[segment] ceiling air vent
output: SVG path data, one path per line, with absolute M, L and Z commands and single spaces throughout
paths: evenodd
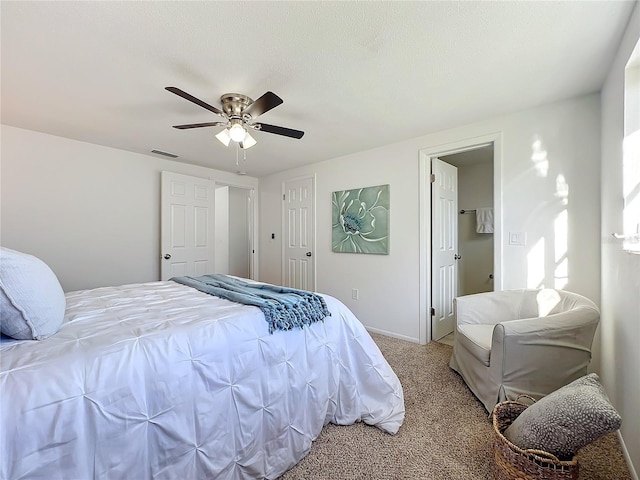
M 178 158 L 178 155 L 154 149 L 150 151 L 155 154 L 161 155 L 172 158 Z

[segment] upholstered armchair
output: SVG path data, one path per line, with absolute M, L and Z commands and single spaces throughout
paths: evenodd
M 600 318 L 599 310 L 592 301 L 580 295 L 562 290 L 544 289 L 538 290 L 523 289 L 477 294 L 459 297 L 454 300 L 456 316 L 456 327 L 453 352 L 449 366 L 460 374 L 470 389 L 490 413 L 497 402 L 513 400 L 520 394 L 526 394 L 538 399 L 586 374 L 591 358 L 592 341 Z

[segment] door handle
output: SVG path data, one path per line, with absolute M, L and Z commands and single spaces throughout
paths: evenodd
M 165 254 L 164 257 L 164 259 L 169 260 L 171 258 L 171 254 Z
M 310 252 L 306 252 L 306 254 L 304 254 L 308 257 L 311 257 L 312 255 L 312 253 Z
M 454 260 L 458 260 L 462 258 L 461 255 L 457 254 L 454 255 Z

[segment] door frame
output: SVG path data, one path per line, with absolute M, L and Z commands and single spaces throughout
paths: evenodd
M 469 138 L 454 142 L 424 148 L 419 151 L 419 262 L 419 340 L 421 344 L 429 343 L 432 339 L 431 324 L 431 270 L 432 266 L 431 243 L 431 158 L 472 150 L 487 144 L 493 143 L 493 172 L 494 194 L 493 206 L 494 210 L 494 291 L 502 290 L 502 255 L 503 251 L 502 212 L 502 132 L 490 134 Z
M 316 247 L 317 241 L 316 237 L 317 233 L 316 216 L 316 174 L 314 174 L 298 176 L 284 179 L 281 184 L 281 197 L 282 195 L 281 209 L 281 283 L 285 285 L 286 275 L 285 240 L 287 235 L 286 226 L 286 204 L 285 200 L 286 190 L 286 184 L 290 182 L 294 182 L 307 179 L 311 179 L 311 186 L 312 190 L 311 201 L 312 205 L 311 212 L 312 217 L 310 222 L 313 226 L 313 235 L 311 236 L 312 268 L 313 266 L 312 280 L 313 284 L 310 290 L 317 291 L 317 252 Z

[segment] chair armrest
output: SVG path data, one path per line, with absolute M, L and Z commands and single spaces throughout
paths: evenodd
M 519 318 L 520 308 L 524 294 L 524 289 L 499 292 L 489 292 L 463 296 L 454 299 L 454 308 L 457 324 L 477 324 L 494 325 Z

